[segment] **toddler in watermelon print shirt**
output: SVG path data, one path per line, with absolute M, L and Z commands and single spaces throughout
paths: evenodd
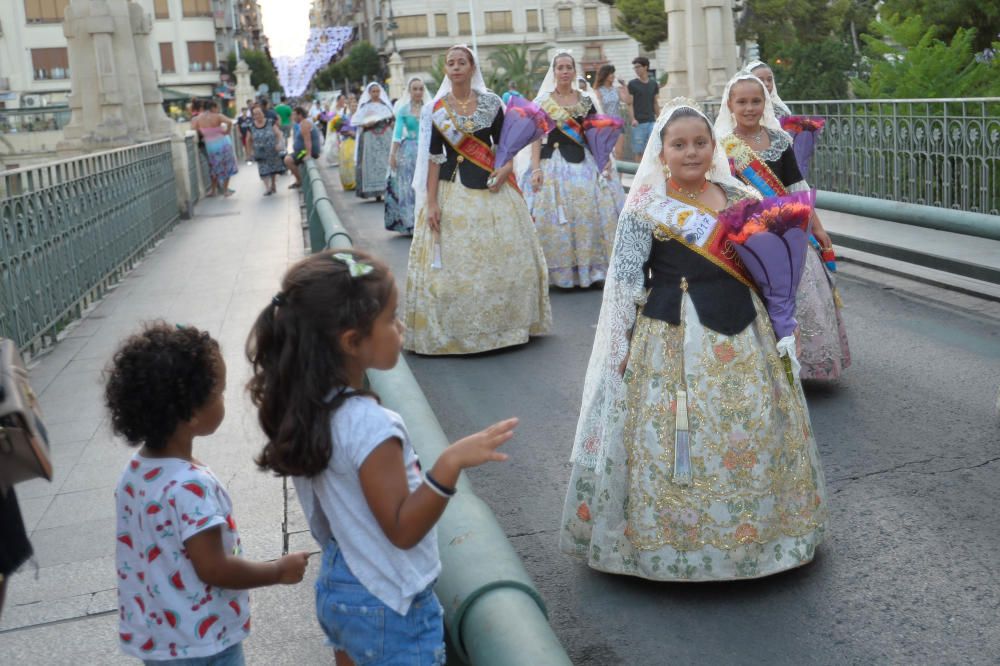
M 125 653 L 153 664 L 168 664 L 179 659 L 186 665 L 238 666 L 244 663 L 242 644 L 250 629 L 248 588 L 282 583 L 295 584 L 303 579 L 307 553 L 294 553 L 268 563 L 252 563 L 240 557 L 241 549 L 230 496 L 211 470 L 193 456 L 193 438 L 213 434 L 224 418 L 225 366 L 217 342 L 207 334 L 191 327 L 173 327 L 159 323 L 126 340 L 116 354 L 109 369 L 105 396 L 115 432 L 134 446 L 140 446 L 123 471 L 115 492 L 117 521 L 116 561 L 118 584 L 120 645 Z

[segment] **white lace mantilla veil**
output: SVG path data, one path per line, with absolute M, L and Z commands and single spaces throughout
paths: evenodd
M 365 123 L 374 122 L 395 116 L 394 115 L 393 107 L 386 91 L 382 86 L 375 82 L 370 82 L 365 88 L 363 95 L 359 101 L 357 111 L 351 116 L 351 125 L 359 126 Z M 372 103 L 370 90 L 373 88 L 378 88 L 380 92 L 379 102 Z
M 788 106 L 783 102 L 778 93 L 776 80 L 773 84 L 773 89 L 770 93 L 772 103 L 776 112 L 780 112 L 784 115 L 792 115 Z M 772 71 L 773 78 L 773 70 L 768 63 L 760 60 L 754 60 L 744 67 L 743 72 L 752 74 L 754 70 L 762 67 L 766 67 Z
M 393 107 L 394 112 L 397 113 L 402 109 L 408 107 L 411 102 L 410 87 L 413 81 L 420 81 L 425 84 L 425 100 L 427 99 L 426 94 L 426 84 L 421 76 L 417 75 L 413 75 L 408 78 L 405 84 L 404 91 L 400 98 L 396 102 Z
M 421 115 L 416 166 L 413 181 L 413 188 L 415 192 L 415 219 L 419 219 L 422 209 L 426 203 L 427 187 L 428 165 L 430 154 L 430 143 L 432 132 L 432 122 L 431 118 L 434 106 L 437 102 L 451 92 L 452 88 L 451 82 L 446 75 L 432 100 L 424 103 Z M 449 48 L 445 53 L 455 49 L 464 49 L 472 60 L 474 68 L 470 89 L 481 94 L 489 92 L 481 72 L 478 61 L 471 48 L 465 44 L 458 44 Z
M 759 123 L 767 129 L 786 136 L 790 144 L 791 138 L 781 127 L 774 110 L 772 99 L 763 82 L 753 74 L 745 72 L 739 72 L 729 80 L 725 88 L 721 102 L 719 112 L 714 125 L 716 136 L 720 139 L 734 133 L 737 124 L 733 113 L 729 110 L 728 103 L 732 87 L 740 81 L 752 81 L 756 83 L 762 88 L 765 100 L 764 112 Z
M 571 459 L 573 463 L 602 474 L 609 442 L 621 437 L 626 414 L 624 385 L 618 369 L 628 353 L 630 332 L 635 324 L 638 307 L 645 299 L 645 273 L 643 268 L 648 258 L 654 221 L 644 212 L 650 203 L 649 197 L 666 197 L 666 180 L 660 158 L 662 150 L 661 131 L 679 109 L 691 109 L 697 112 L 711 129 L 710 122 L 693 101 L 677 97 L 665 106 L 655 124 L 627 198 L 617 229 L 612 255 L 603 293 L 602 305 L 584 385 L 581 409 Z M 750 197 L 759 198 L 756 192 L 745 186 L 731 175 L 728 160 L 720 144 L 717 140 L 711 168 L 707 175 L 712 182 L 744 192 Z

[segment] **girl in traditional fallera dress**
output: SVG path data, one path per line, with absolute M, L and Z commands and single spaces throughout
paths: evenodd
M 374 198 L 381 200 L 386 188 L 386 181 L 389 169 L 389 157 L 392 141 L 392 129 L 394 117 L 393 108 L 385 91 L 379 84 L 373 82 L 368 85 L 351 120 L 357 131 L 357 143 L 355 153 L 356 162 L 357 196 L 364 198 Z
M 545 253 L 550 284 L 565 288 L 579 286 L 586 287 L 605 278 L 621 202 L 616 202 L 605 177 L 600 172 L 585 138 L 583 124 L 588 117 L 599 113 L 594 98 L 579 90 L 575 59 L 569 52 L 555 54 L 535 101 L 557 125 L 546 137 L 534 143 L 526 152 L 530 152 L 530 167 L 521 174 L 521 186 Z
M 456 45 L 446 53 L 446 78 L 432 102 L 423 107 L 414 187 L 417 217 L 409 258 L 404 319 L 407 329 L 404 348 L 423 354 L 458 354 L 475 353 L 526 343 L 530 335 L 546 334 L 551 327 L 546 263 L 529 213 L 520 192 L 511 184 L 512 162 L 496 167 L 491 146 L 498 143 L 504 115 L 500 98 L 487 90 L 470 48 Z
M 419 123 L 425 92 L 425 85 L 421 77 L 416 76 L 409 78 L 404 96 L 395 104 L 396 116 L 392 147 L 389 159 L 390 172 L 387 184 L 385 207 L 385 226 L 387 230 L 400 232 L 406 234 L 412 234 L 414 225 L 414 208 L 415 196 L 412 185 L 415 168 L 419 134 Z
M 827 513 L 823 473 L 799 382 L 790 383 L 777 353 L 773 327 L 741 264 L 733 260 L 718 241 L 717 211 L 756 194 L 733 179 L 706 117 L 688 101 L 673 100 L 656 122 L 619 223 L 589 368 L 572 456 L 573 465 L 560 531 L 560 548 L 599 570 L 657 580 L 702 581 L 761 577 L 810 562 L 823 538 Z
M 729 159 L 736 176 L 766 197 L 810 189 L 809 185 L 801 176 L 793 150 L 791 137 L 781 129 L 764 83 L 751 74 L 742 73 L 735 76 L 726 87 L 723 105 L 715 122 L 715 131 Z M 801 377 L 805 379 L 830 380 L 837 379 L 849 365 L 851 360 L 846 331 L 832 280 L 817 251 L 807 247 L 803 276 L 796 295 L 796 316 L 799 326 Z M 814 214 L 812 232 L 822 248 L 831 248 L 833 243 Z
M 748 64 L 743 71 L 752 74 L 762 81 L 770 96 L 775 115 L 779 119 L 792 115 L 790 109 L 781 99 L 778 93 L 773 72 L 768 64 L 759 60 L 755 60 Z

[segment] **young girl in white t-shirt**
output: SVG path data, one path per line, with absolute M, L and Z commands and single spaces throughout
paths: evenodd
M 256 462 L 262 467 L 292 478 L 313 535 L 323 548 L 322 566 L 316 586 L 318 619 L 335 651 L 337 665 L 402 663 L 432 665 L 445 663 L 443 611 L 432 589 L 441 569 L 434 528 L 454 490 L 460 470 L 507 458 L 496 449 L 512 437 L 518 419 L 504 420 L 449 446 L 428 471 L 422 473 L 405 427 L 399 415 L 381 406 L 376 395 L 365 389 L 364 375 L 368 369 L 387 370 L 397 364 L 405 329 L 397 317 L 398 294 L 392 274 L 384 264 L 359 250 L 315 253 L 292 267 L 283 278 L 282 289 L 259 316 L 246 347 L 255 372 L 248 386 L 268 442 Z

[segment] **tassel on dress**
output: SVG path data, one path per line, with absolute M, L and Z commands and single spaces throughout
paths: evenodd
M 684 364 L 685 315 L 684 300 L 687 293 L 688 285 L 686 278 L 682 278 L 680 287 L 682 291 L 680 316 L 681 344 L 680 362 L 681 366 L 681 386 L 676 393 L 675 428 L 675 437 L 673 471 L 673 483 L 684 486 L 691 484 L 693 475 L 691 466 L 690 451 L 690 439 L 688 417 L 686 383 Z

